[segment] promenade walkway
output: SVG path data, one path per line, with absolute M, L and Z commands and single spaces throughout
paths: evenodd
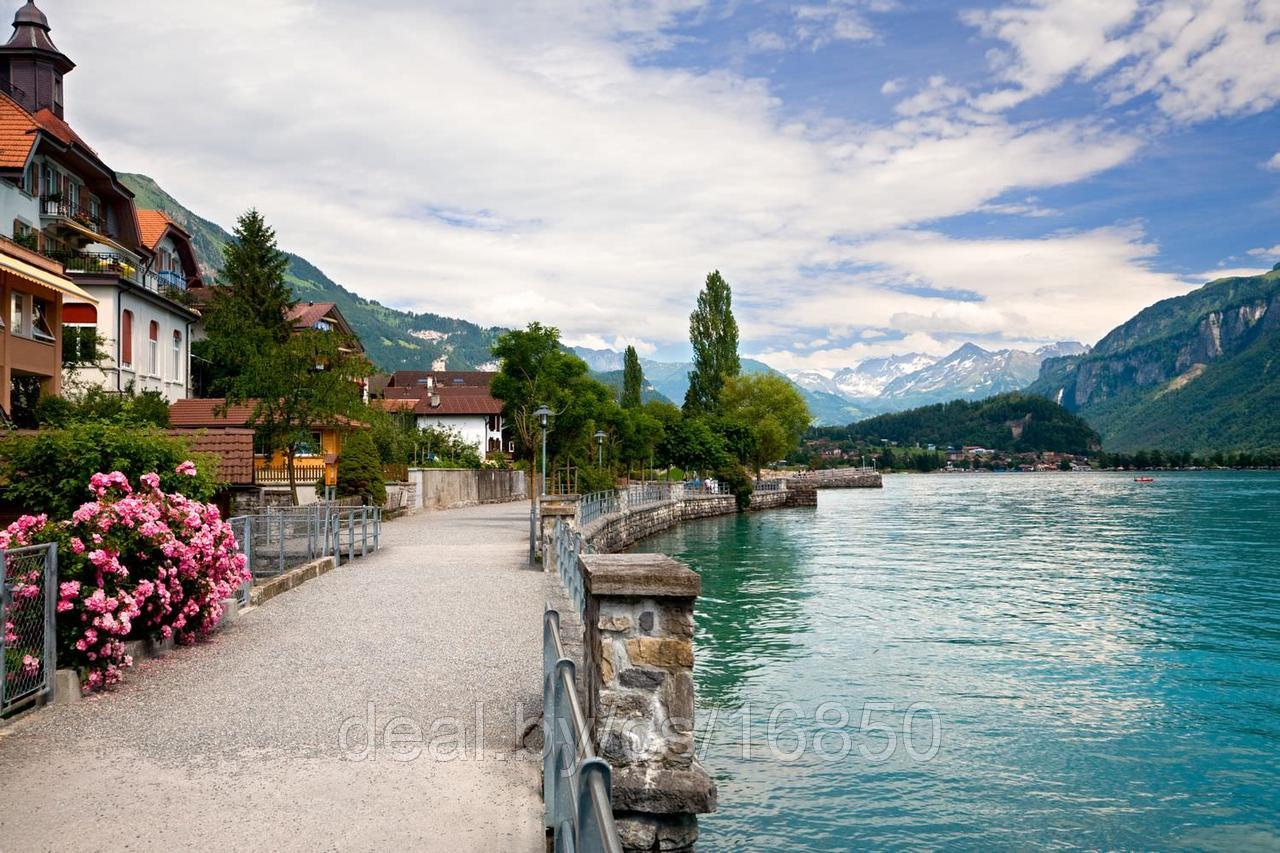
M 243 615 L 208 643 L 140 663 L 119 690 L 72 705 L 47 708 L 0 729 L 0 848 L 7 850 L 338 850 L 543 851 L 538 757 L 518 754 L 515 742 L 524 722 L 536 719 L 541 707 L 541 617 L 548 576 L 527 570 L 527 502 L 411 516 L 384 526 L 384 550 L 292 590 Z M 371 749 L 367 731 L 370 714 L 378 737 Z

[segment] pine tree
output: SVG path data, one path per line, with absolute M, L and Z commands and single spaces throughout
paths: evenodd
M 717 411 L 720 393 L 726 379 L 739 375 L 741 368 L 738 347 L 738 327 L 732 312 L 732 300 L 731 289 L 718 270 L 708 274 L 704 288 L 699 294 L 696 308 L 690 317 L 690 340 L 694 353 L 694 369 L 689 374 L 689 385 L 684 404 L 684 411 L 689 414 L 713 413 Z
M 255 327 L 265 330 L 275 342 L 281 343 L 288 338 L 291 330 L 287 315 L 297 302 L 284 278 L 288 265 L 288 256 L 278 249 L 275 232 L 256 209 L 252 209 L 238 218 L 233 241 L 224 246 L 223 293 L 246 307 Z
M 633 346 L 628 346 L 625 351 L 624 362 L 623 389 L 621 401 L 622 408 L 639 408 L 642 404 L 642 390 L 644 378 L 638 354 Z
M 285 278 L 289 257 L 277 248 L 275 233 L 256 210 L 250 210 L 238 219 L 234 240 L 224 247 L 224 264 L 219 285 L 213 290 L 213 300 L 205 315 L 206 339 L 193 345 L 193 354 L 200 370 L 202 390 L 215 396 L 225 395 L 253 360 L 290 339 L 291 328 L 288 313 L 296 303 Z

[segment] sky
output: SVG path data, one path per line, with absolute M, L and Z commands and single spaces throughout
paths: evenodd
M 1063 339 L 1092 343 L 1142 308 L 1228 272 L 1269 270 L 1280 255 L 1280 0 L 1078 0 L 750 2 L 743 0 L 259 0 L 177 3 L 166 0 L 40 0 L 60 48 L 79 64 L 66 83 L 66 117 L 115 170 L 146 172 L 193 211 L 227 226 L 253 205 L 276 227 L 283 247 L 306 257 L 345 287 L 388 305 L 510 327 L 537 320 L 559 327 L 568 343 L 613 349 L 632 344 L 650 358 L 685 357 L 689 315 L 706 273 L 718 268 L 732 286 L 744 352 L 780 368 L 839 368 L 872 356 L 915 351 L 942 355 L 962 343 L 1025 348 Z

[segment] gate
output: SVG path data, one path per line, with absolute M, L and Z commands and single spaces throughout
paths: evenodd
M 0 622 L 3 626 L 3 637 L 0 642 L 0 715 L 38 701 L 52 692 L 56 665 L 56 625 L 55 602 L 57 595 L 57 544 L 51 544 L 0 550 L 0 565 L 3 569 L 3 587 L 0 593 Z

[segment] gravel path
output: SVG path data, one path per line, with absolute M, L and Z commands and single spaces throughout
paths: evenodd
M 527 503 L 414 515 L 384 525 L 384 549 L 247 611 L 210 642 L 139 664 L 119 690 L 72 705 L 45 708 L 0 729 L 0 845 L 5 850 L 169 850 L 173 849 L 543 851 L 538 757 L 518 750 L 517 734 L 540 714 L 541 617 L 548 576 L 527 569 Z M 368 718 L 377 734 L 370 749 Z

